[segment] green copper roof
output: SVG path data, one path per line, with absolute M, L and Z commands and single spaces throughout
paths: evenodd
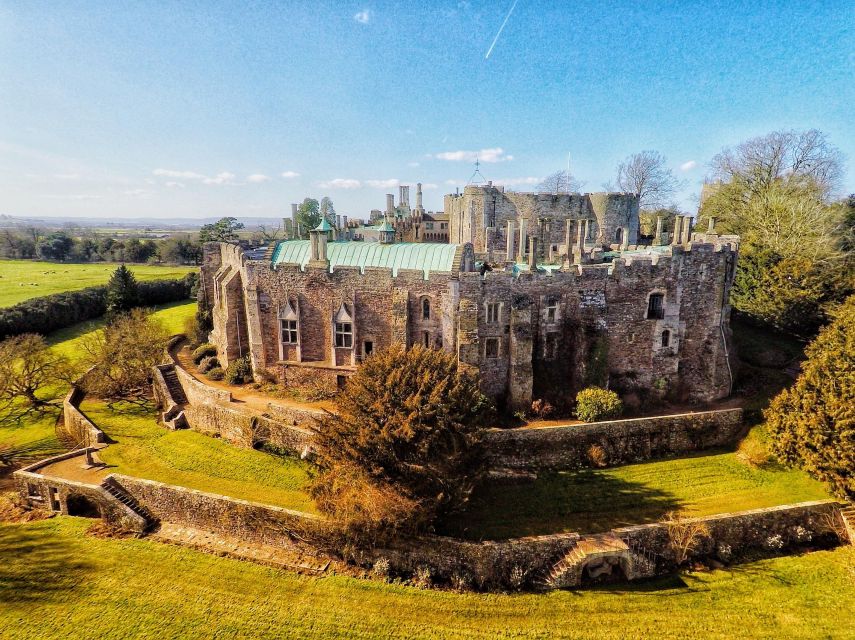
M 322 219 L 318 226 L 313 230 L 316 231 L 326 232 L 334 230 L 330 224 L 326 218 L 322 218 Z
M 362 270 L 367 267 L 384 267 L 393 270 L 393 275 L 397 275 L 399 269 L 411 269 L 423 271 L 425 278 L 432 271 L 451 272 L 455 256 L 459 245 L 434 243 L 406 243 L 384 244 L 377 242 L 347 241 L 336 241 L 327 244 L 327 256 L 330 262 L 330 271 L 340 266 L 358 267 Z M 310 260 L 310 242 L 306 240 L 289 240 L 280 242 L 275 249 L 272 259 L 273 265 L 282 264 L 297 264 L 304 268 Z

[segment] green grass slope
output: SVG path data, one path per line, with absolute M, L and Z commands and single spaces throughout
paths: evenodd
M 509 485 L 500 483 L 487 484 L 475 497 L 469 511 L 451 524 L 450 529 L 472 538 L 499 538 L 552 533 L 565 531 L 600 532 L 624 525 L 659 521 L 668 511 L 675 511 L 689 517 L 759 508 L 804 501 L 824 499 L 829 497 L 822 484 L 813 480 L 801 471 L 784 469 L 777 465 L 757 469 L 740 461 L 734 453 L 719 453 L 648 462 L 605 469 L 543 474 L 534 482 Z
M 118 263 L 57 263 L 22 260 L 0 260 L 0 308 L 10 306 L 31 298 L 81 289 L 91 286 L 106 284 L 110 276 L 117 267 Z M 129 265 L 137 279 L 142 281 L 177 278 L 199 268 L 193 267 L 146 265 Z
M 74 518 L 60 518 L 23 525 L 0 525 L 0 629 L 5 640 L 90 638 L 112 639 L 269 638 L 561 638 L 625 640 L 659 638 L 708 639 L 855 638 L 855 590 L 850 572 L 855 556 L 853 547 L 762 561 L 729 569 L 612 588 L 543 594 L 491 595 L 430 591 L 336 576 L 320 578 L 303 576 L 145 540 L 105 540 L 83 535 L 90 521 Z

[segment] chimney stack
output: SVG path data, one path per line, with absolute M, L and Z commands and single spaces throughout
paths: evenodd
M 528 263 L 531 271 L 534 271 L 536 269 L 537 257 L 537 238 L 533 236 L 529 238 L 529 248 Z
M 514 262 L 515 258 L 514 248 L 515 242 L 515 223 L 512 219 L 507 221 L 506 242 L 506 260 L 509 262 Z

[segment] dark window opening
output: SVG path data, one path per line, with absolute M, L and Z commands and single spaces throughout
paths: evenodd
M 499 354 L 499 338 L 487 338 L 485 342 L 485 357 L 489 359 L 493 359 L 498 358 Z
M 370 356 L 373 352 L 373 341 L 365 341 L 363 345 L 363 353 L 365 357 Z
M 343 375 L 339 375 L 336 378 L 337 389 L 342 389 L 346 386 L 347 376 Z
M 28 497 L 41 497 L 41 495 L 38 485 L 31 483 L 27 483 L 27 493 Z
M 352 324 L 348 322 L 335 323 L 335 346 L 338 348 L 352 348 L 352 341 L 353 337 L 352 330 Z
M 649 298 L 647 314 L 647 319 L 664 319 L 664 295 L 656 293 L 657 294 L 651 294 Z
M 423 335 L 423 341 L 424 345 L 426 348 L 430 347 L 430 332 L 424 330 Z
M 666 330 L 662 332 L 661 337 L 661 345 L 663 348 L 671 346 L 670 345 L 670 330 Z
M 298 340 L 297 335 L 297 320 L 284 320 L 280 320 L 281 338 L 283 344 L 297 344 Z
M 558 346 L 559 342 L 557 333 L 547 333 L 545 337 L 544 350 L 544 358 L 549 360 L 554 359 L 558 356 Z
M 422 317 L 426 320 L 430 319 L 430 300 L 426 298 L 422 300 Z

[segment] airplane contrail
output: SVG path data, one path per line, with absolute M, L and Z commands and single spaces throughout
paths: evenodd
M 512 5 L 491 44 L 485 56 L 485 60 L 489 58 L 497 42 L 497 41 L 506 25 L 516 5 L 518 0 L 514 0 Z

